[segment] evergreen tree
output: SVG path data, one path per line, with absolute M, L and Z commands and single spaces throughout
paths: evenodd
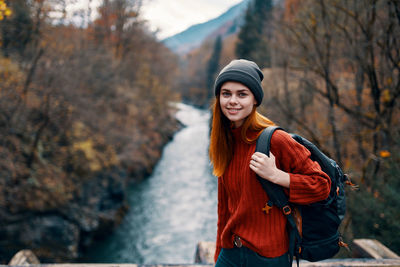
M 208 93 L 207 95 L 208 99 L 212 99 L 213 95 L 213 87 L 216 76 L 220 66 L 219 65 L 220 58 L 222 49 L 222 39 L 220 35 L 216 38 L 215 42 L 213 52 L 208 62 L 207 67 L 206 76 L 207 74 L 207 87 Z
M 270 52 L 268 41 L 269 27 L 268 23 L 270 19 L 272 8 L 272 0 L 255 0 L 250 2 L 246 12 L 244 24 L 241 29 L 238 36 L 238 42 L 236 48 L 236 53 L 237 57 L 251 60 L 256 62 L 261 67 L 269 67 L 271 63 Z

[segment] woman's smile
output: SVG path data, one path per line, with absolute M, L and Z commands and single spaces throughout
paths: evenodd
M 227 109 L 230 114 L 234 115 L 238 113 L 240 113 L 238 112 L 242 109 L 238 108 L 230 108 L 228 107 Z

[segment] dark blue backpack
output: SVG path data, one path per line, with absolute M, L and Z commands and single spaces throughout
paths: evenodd
M 305 147 L 311 152 L 311 159 L 319 163 L 322 170 L 331 178 L 331 190 L 328 198 L 322 201 L 308 205 L 297 205 L 288 202 L 288 197 L 284 192 L 282 187 L 257 176 L 262 186 L 269 196 L 270 201 L 266 205 L 266 210 L 274 204 L 281 209 L 288 219 L 289 231 L 289 255 L 292 262 L 295 255 L 298 265 L 300 258 L 313 262 L 331 258 L 338 252 L 341 246 L 347 246 L 342 240 L 338 229 L 344 217 L 346 208 L 344 187 L 346 183 L 351 184 L 349 178 L 343 172 L 336 162 L 320 151 L 316 146 L 306 139 L 296 134 L 291 134 L 292 138 Z M 264 130 L 257 140 L 256 151 L 261 152 L 269 156 L 271 138 L 275 130 L 283 128 L 275 126 L 270 126 Z

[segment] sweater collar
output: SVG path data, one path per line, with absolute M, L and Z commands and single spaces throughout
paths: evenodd
M 234 139 L 237 143 L 239 141 L 241 142 L 245 142 L 242 137 L 242 132 L 243 126 L 239 126 L 241 127 L 235 128 L 232 127 L 231 129 Z M 257 136 L 257 132 L 251 130 L 247 130 L 247 137 L 251 138 L 252 139 L 256 137 Z
M 235 128 L 231 127 L 231 129 L 233 136 L 235 140 L 240 140 L 241 138 L 241 132 L 243 127 L 241 126 L 237 128 Z

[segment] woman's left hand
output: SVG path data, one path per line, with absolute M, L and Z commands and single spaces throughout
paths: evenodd
M 251 157 L 250 164 L 250 168 L 258 175 L 264 179 L 268 180 L 274 183 L 278 184 L 287 188 L 289 188 L 290 182 L 290 175 L 287 173 L 277 168 L 275 161 L 275 157 L 271 152 L 269 158 L 267 155 L 260 152 L 255 152 Z

